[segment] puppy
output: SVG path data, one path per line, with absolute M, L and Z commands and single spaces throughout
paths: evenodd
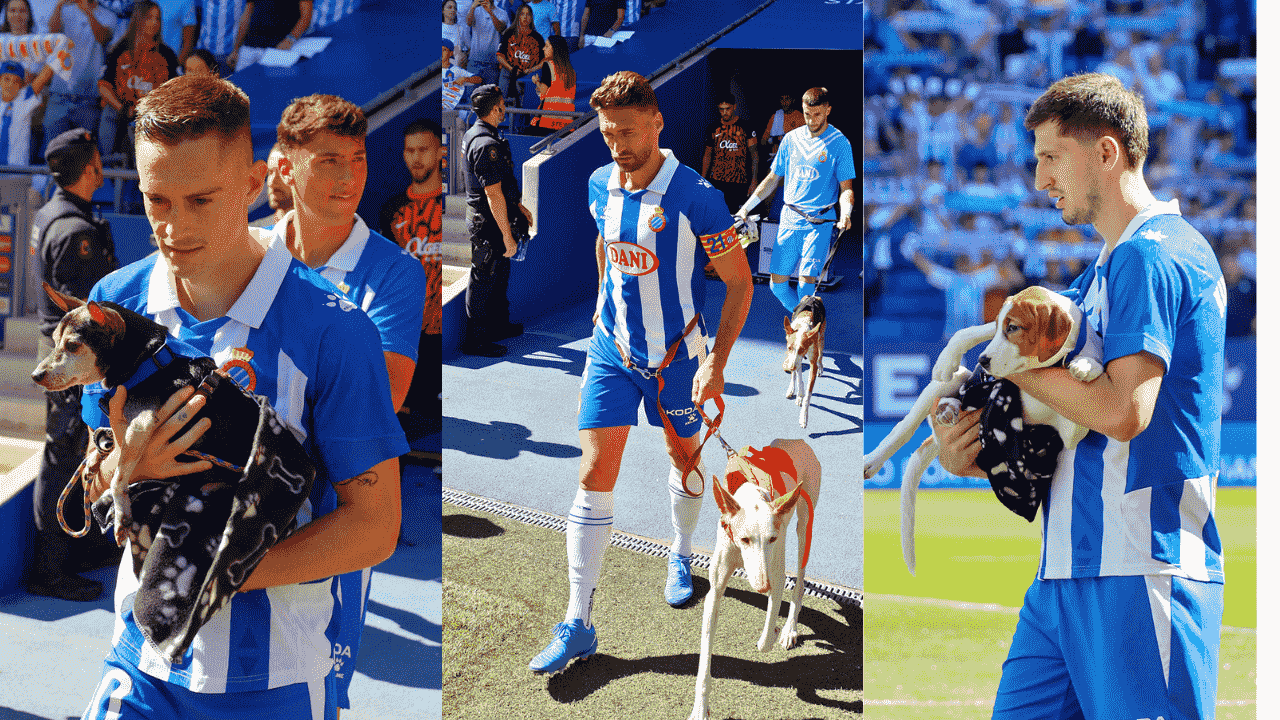
M 821 487 L 821 466 L 809 445 L 802 440 L 778 439 L 759 452 L 752 448 L 730 458 L 723 483 L 713 475 L 713 490 L 721 515 L 716 544 L 710 563 L 710 590 L 704 612 L 694 704 L 689 720 L 709 718 L 708 691 L 712 639 L 728 579 L 735 570 L 742 567 L 752 590 L 769 595 L 764 628 L 756 648 L 765 653 L 778 641 L 788 650 L 797 644 L 797 623 L 803 600 L 805 572 L 812 533 L 813 514 Z M 802 550 L 788 617 L 780 635 L 775 624 L 785 583 L 785 534 L 794 511 L 798 517 L 796 531 Z
M 1088 383 L 1103 373 L 1100 344 L 1079 307 L 1062 295 L 1036 285 L 1006 299 L 995 322 L 958 331 L 950 340 L 934 365 L 933 377 L 907 414 L 878 446 L 864 458 L 864 478 L 869 479 L 913 434 L 926 417 L 935 431 L 931 413 L 936 401 L 939 406 L 937 422 L 949 426 L 956 422 L 962 407 L 957 395 L 972 373 L 959 365 L 965 353 L 980 342 L 991 341 L 980 357 L 979 366 L 998 379 L 1021 371 L 1057 365 L 1081 343 L 1084 347 L 1066 366 L 1074 378 Z M 931 435 L 912 453 L 903 472 L 900 502 L 900 528 L 904 560 L 913 575 L 915 566 L 914 531 L 916 498 L 924 469 L 938 456 L 937 436 Z M 1049 425 L 1061 439 L 1061 448 L 1072 449 L 1088 431 L 1029 395 L 1020 392 L 1022 411 L 1018 429 L 1035 425 Z
M 825 329 L 825 309 L 821 299 L 816 296 L 805 296 L 795 310 L 790 319 L 784 317 L 783 321 L 787 344 L 787 349 L 782 369 L 791 375 L 785 398 L 794 398 L 801 409 L 799 424 L 801 428 L 807 427 L 808 412 L 816 378 L 822 374 L 823 368 L 822 364 Z M 807 355 L 810 368 L 807 389 L 804 385 L 802 362 Z
M 129 539 L 134 573 L 141 585 L 134 601 L 134 613 L 146 638 L 171 661 L 179 661 L 202 624 L 237 591 L 269 548 L 296 529 L 295 517 L 309 495 L 315 469 L 300 442 L 278 418 L 265 399 L 249 394 L 191 347 L 169 336 L 165 327 L 112 302 L 85 302 L 57 291 L 46 283 L 45 291 L 65 314 L 53 331 L 54 350 L 32 373 L 33 380 L 50 392 L 101 381 L 110 391 L 123 384 L 128 390 L 123 412 L 129 424 L 122 454 L 115 469 L 101 467 L 115 440 L 106 427 L 93 432 L 86 459 L 71 481 L 88 485 L 99 470 L 111 473 L 110 488 L 92 509 L 102 527 L 113 524 L 118 544 Z M 190 385 L 206 396 L 206 404 L 179 434 L 207 415 L 215 421 L 189 452 L 214 462 L 211 469 L 168 480 L 130 481 L 141 458 L 140 444 L 129 440 L 154 429 L 156 412 L 173 393 Z M 91 524 L 87 499 L 85 529 Z

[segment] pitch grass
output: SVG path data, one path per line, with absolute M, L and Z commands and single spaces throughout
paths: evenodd
M 891 717 L 897 720 L 948 718 L 989 718 L 1001 670 L 1017 620 L 1016 612 L 1038 565 L 1039 523 L 1026 523 L 1003 509 L 988 491 L 931 490 L 921 494 L 917 516 L 917 576 L 911 577 L 902 561 L 898 528 L 898 491 L 868 490 L 864 496 L 866 576 L 869 594 L 866 601 L 866 695 L 871 717 Z M 1227 560 L 1225 625 L 1221 641 L 1217 717 L 1221 720 L 1256 718 L 1256 647 L 1255 490 L 1220 487 L 1217 496 L 1217 518 Z
M 552 625 L 562 620 L 568 592 L 564 534 L 449 504 L 443 505 L 443 717 L 476 718 L 627 718 L 633 720 L 687 718 L 692 705 L 705 593 L 709 587 L 705 571 L 695 568 L 695 602 L 681 610 L 668 607 L 661 595 L 666 569 L 665 560 L 610 546 L 606 554 L 594 612 L 600 645 L 597 655 L 549 678 L 530 673 L 527 662 L 549 642 Z M 862 708 L 862 610 L 820 598 L 806 597 L 800 620 L 801 644 L 793 650 L 761 654 L 754 648 L 764 623 L 765 597 L 750 591 L 743 580 L 731 578 L 713 647 L 710 700 L 713 716 L 762 720 L 857 717 Z

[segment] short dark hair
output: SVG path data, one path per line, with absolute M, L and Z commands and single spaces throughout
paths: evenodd
M 1081 142 L 1094 142 L 1105 135 L 1114 134 L 1130 166 L 1141 170 L 1149 151 L 1148 123 L 1143 100 L 1139 94 L 1128 89 L 1115 77 L 1100 73 L 1085 73 L 1066 77 L 1053 84 L 1030 106 L 1023 124 L 1031 132 L 1047 122 L 1057 122 L 1061 134 Z
M 433 133 L 438 139 L 442 139 L 442 129 L 440 124 L 429 118 L 420 118 L 413 121 L 407 125 L 404 131 L 404 136 L 407 137 L 414 134 L 423 133 Z
M 598 112 L 602 109 L 631 107 L 651 109 L 659 112 L 657 97 L 649 83 L 644 77 L 633 71 L 619 71 L 606 77 L 592 94 L 590 100 L 590 106 Z
M 221 76 L 221 65 L 211 51 L 204 48 L 197 48 L 190 53 L 189 57 L 194 56 L 200 58 L 215 75 Z
M 283 112 L 277 127 L 277 140 L 284 149 L 293 149 L 305 145 L 321 132 L 330 132 L 336 135 L 364 140 L 367 133 L 367 120 L 362 110 L 353 103 L 337 96 L 322 94 L 312 95 L 295 99 Z
M 822 87 L 814 87 L 809 89 L 803 94 L 802 99 L 803 104 L 809 106 L 830 105 L 828 88 Z
M 183 141 L 197 140 L 211 133 L 215 134 L 226 144 L 243 142 L 252 155 L 252 140 L 250 128 L 250 100 L 245 92 L 225 79 L 205 74 L 188 74 L 171 79 L 148 93 L 137 103 L 135 141 L 147 140 L 171 146 Z
M 84 172 L 92 163 L 94 158 L 98 151 L 96 145 L 90 144 L 71 145 L 47 159 L 50 170 L 58 186 L 64 188 L 74 185 L 80 180 Z
M 500 91 L 497 91 L 495 86 L 489 85 L 496 91 L 490 92 L 477 92 L 486 86 L 481 86 L 473 90 L 471 99 L 475 113 L 480 118 L 488 117 L 503 99 Z
M 717 104 L 728 104 L 736 106 L 737 100 L 735 96 L 730 92 L 724 92 L 719 97 Z

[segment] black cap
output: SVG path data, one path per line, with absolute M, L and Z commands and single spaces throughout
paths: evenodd
M 87 147 L 96 147 L 96 142 L 90 132 L 82 128 L 74 128 L 58 135 L 48 143 L 45 152 L 46 160 L 53 158 L 62 153 L 71 150 L 76 150 Z

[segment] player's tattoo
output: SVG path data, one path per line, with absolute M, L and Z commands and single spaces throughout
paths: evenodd
M 376 484 L 378 480 L 378 476 L 376 472 L 370 470 L 353 477 L 334 483 L 338 486 L 345 486 L 352 483 L 362 486 L 372 486 Z

